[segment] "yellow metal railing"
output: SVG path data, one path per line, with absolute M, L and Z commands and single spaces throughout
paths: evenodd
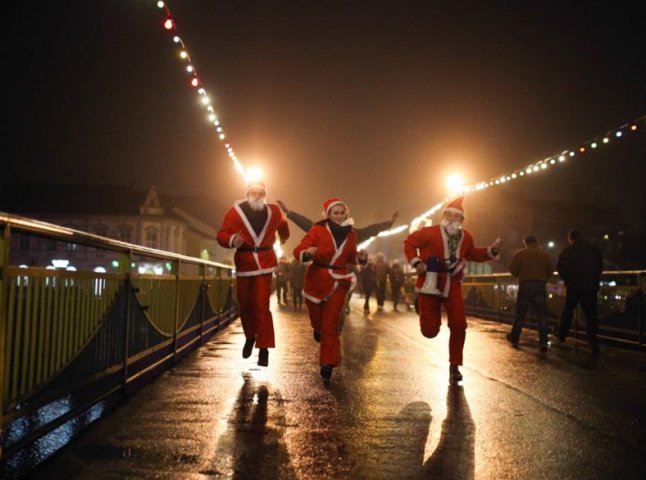
M 41 268 L 22 269 L 14 267 L 7 267 L 6 314 L 4 320 L 6 326 L 3 400 L 5 404 L 27 394 L 46 382 L 86 344 L 115 298 L 120 285 L 124 279 L 123 275 L 59 271 L 48 270 Z
M 225 302 L 230 298 L 233 282 L 231 266 L 130 244 L 47 223 L 0 213 L 0 428 L 0 459 L 50 431 L 94 403 L 143 377 L 164 368 L 181 353 L 194 348 L 237 315 L 235 305 Z M 75 247 L 80 245 L 118 257 L 119 269 L 111 274 L 86 270 L 74 271 L 16 264 L 11 258 L 12 238 L 14 234 L 34 236 Z M 83 400 L 57 418 L 44 421 L 37 411 L 55 401 L 82 393 L 92 384 L 95 393 L 79 395 Z M 166 267 L 161 275 L 141 274 L 130 271 L 135 258 L 145 258 L 164 263 Z M 21 417 L 32 414 L 39 418 L 29 430 L 19 423 Z

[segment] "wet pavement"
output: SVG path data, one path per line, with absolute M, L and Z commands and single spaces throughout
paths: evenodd
M 567 343 L 540 354 L 535 332 L 525 330 L 519 350 L 511 348 L 504 338 L 510 326 L 470 318 L 465 350 L 464 381 L 453 387 L 448 382 L 448 330 L 445 322 L 437 339 L 422 338 L 414 312 L 393 312 L 389 302 L 384 310 L 363 316 L 360 299 L 354 299 L 342 335 L 342 362 L 327 385 L 319 377 L 318 352 L 305 311 L 273 305 L 278 348 L 270 351 L 269 368 L 256 366 L 257 351 L 247 360 L 240 358 L 244 339 L 237 321 L 200 349 L 137 393 L 35 471 L 30 478 L 122 479 L 127 478 L 192 479 L 222 478 L 245 479 L 394 479 L 417 478 L 467 479 L 607 479 L 646 478 L 646 355 L 605 348 L 595 359 L 586 348 Z

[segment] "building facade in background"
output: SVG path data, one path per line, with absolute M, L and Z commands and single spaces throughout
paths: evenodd
M 231 252 L 220 247 L 215 240 L 216 222 L 221 215 L 213 201 L 202 196 L 161 196 L 153 185 L 146 191 L 114 186 L 90 186 L 9 184 L 4 186 L 0 195 L 0 210 L 93 234 L 147 247 L 223 263 L 231 264 Z M 34 235 L 23 234 L 16 235 L 11 247 L 11 263 L 18 265 L 104 271 L 111 272 L 119 269 L 119 259 L 111 252 L 76 244 L 41 238 Z M 171 266 L 157 262 L 147 262 L 145 258 L 138 258 L 133 268 L 141 273 L 163 273 Z

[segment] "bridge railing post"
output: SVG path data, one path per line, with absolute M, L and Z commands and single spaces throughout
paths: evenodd
M 179 317 L 180 286 L 180 260 L 173 260 L 171 263 L 171 272 L 170 272 L 173 276 L 175 284 L 175 302 L 174 317 L 173 340 L 173 362 L 175 363 L 177 360 L 178 338 L 178 332 L 180 320 Z
M 5 384 L 7 381 L 5 374 L 6 369 L 5 361 L 5 357 L 7 349 L 7 326 L 9 321 L 6 307 L 8 300 L 6 295 L 8 280 L 7 267 L 9 263 L 10 241 L 11 230 L 9 224 L 4 224 L 0 226 L 0 329 L 0 418 L 4 418 L 4 400 Z M 0 438 L 4 437 L 4 424 L 0 424 Z M 0 458 L 2 458 L 2 445 L 0 442 Z
M 132 320 L 133 313 L 132 294 L 134 293 L 131 280 L 132 260 L 132 252 L 121 252 L 118 259 L 119 267 L 119 272 L 125 275 L 124 289 L 126 296 L 125 318 L 123 319 L 124 325 L 124 330 L 123 346 L 124 350 L 123 355 L 123 375 L 122 384 L 125 389 L 129 377 L 128 364 L 129 354 Z

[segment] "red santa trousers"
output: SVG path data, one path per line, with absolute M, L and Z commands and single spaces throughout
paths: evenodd
M 448 321 L 448 326 L 450 330 L 449 345 L 449 360 L 452 365 L 462 365 L 463 361 L 463 349 L 465 341 L 467 324 L 464 308 L 460 282 L 453 283 L 449 290 L 449 294 L 447 298 L 440 298 L 432 295 L 420 294 L 418 297 L 421 333 L 428 338 L 432 338 L 438 335 L 441 324 L 441 305 L 443 304 L 447 313 Z
M 256 348 L 275 348 L 275 342 L 273 320 L 270 308 L 270 300 L 272 280 L 272 273 L 260 275 L 236 277 L 237 296 L 241 321 L 244 333 L 247 339 L 256 338 L 255 344 Z
M 317 304 L 308 300 L 306 302 L 309 313 L 312 328 L 321 333 L 320 350 L 320 365 L 328 365 L 337 366 L 340 361 L 340 350 L 339 327 L 340 315 L 344 306 L 347 288 L 339 287 L 333 293 L 326 301 Z

